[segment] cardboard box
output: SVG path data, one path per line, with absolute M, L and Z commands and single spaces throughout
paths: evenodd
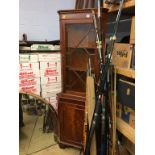
M 35 63 L 20 63 L 19 65 L 19 69 L 20 71 L 31 70 L 39 70 L 39 63 L 37 62 Z
M 29 71 L 25 70 L 27 71 L 21 71 L 19 72 L 19 76 L 20 80 L 22 78 L 36 78 L 40 77 L 40 72 L 36 70 Z
M 47 100 L 49 104 L 54 103 L 58 102 L 57 101 L 56 97 L 46 97 L 45 99 Z
M 58 112 L 58 101 L 54 102 L 56 101 L 52 101 L 50 104 L 52 105 L 54 109 Z
M 51 76 L 49 77 L 41 77 L 41 85 L 46 84 L 60 83 L 61 83 L 61 76 Z
M 19 91 L 25 91 L 23 92 L 33 93 L 39 95 L 40 95 L 40 85 L 28 85 L 30 86 L 25 86 L 19 87 Z
M 41 85 L 41 90 L 45 92 L 61 92 L 62 91 L 62 87 L 61 83 L 55 83 L 53 84 L 45 84 Z
M 19 66 L 19 78 L 35 78 L 40 77 L 39 64 L 40 63 L 20 63 Z
M 49 97 L 53 98 L 54 96 L 54 99 L 59 92 L 55 91 L 49 92 L 43 91 L 42 90 L 41 95 L 43 98 Z
M 53 61 L 54 62 L 61 61 L 61 57 L 60 53 L 41 53 L 43 54 L 38 54 L 39 61 L 42 62 L 49 62 Z
M 19 61 L 20 63 L 29 62 L 38 62 L 38 54 L 33 54 L 29 53 L 31 54 L 19 54 Z
M 40 76 L 43 77 L 57 76 L 60 76 L 61 74 L 61 69 L 55 69 L 57 68 L 53 69 L 48 69 L 40 70 Z
M 114 45 L 114 49 L 112 55 L 112 62 L 115 66 L 129 69 L 131 64 L 132 50 L 133 46 L 129 45 L 131 44 L 116 43 Z
M 130 37 L 130 44 L 135 44 L 135 16 L 133 16 L 132 19 L 131 24 Z
M 40 62 L 40 68 L 41 70 L 48 69 L 57 69 L 61 70 L 61 65 L 60 61 L 52 61 L 50 62 Z
M 40 86 L 40 78 L 21 78 L 23 79 L 19 79 L 19 87 L 23 87 L 28 86 L 36 85 Z
M 58 110 L 58 103 L 57 96 L 55 97 L 51 98 L 53 97 L 46 97 L 45 100 L 47 100 L 49 104 L 51 104 L 56 111 Z

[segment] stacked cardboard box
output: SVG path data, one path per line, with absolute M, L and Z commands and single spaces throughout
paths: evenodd
M 41 96 L 44 98 L 57 110 L 57 98 L 56 94 L 61 92 L 61 58 L 60 53 L 52 53 L 48 54 L 46 53 L 42 53 L 44 54 L 39 54 L 38 56 L 40 64 L 40 68 L 41 82 Z
M 21 91 L 33 93 L 39 95 L 40 95 L 40 75 L 39 68 L 38 55 L 36 54 L 20 54 L 19 57 L 19 90 Z

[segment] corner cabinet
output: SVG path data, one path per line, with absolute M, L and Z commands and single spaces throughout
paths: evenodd
M 96 35 L 93 22 L 92 11 L 91 9 L 85 9 L 81 10 L 66 10 L 58 11 L 60 20 L 60 43 L 62 58 L 62 87 L 63 91 L 58 96 L 58 106 L 59 128 L 59 146 L 73 146 L 79 148 L 83 147 L 83 138 L 84 116 L 85 97 L 86 85 L 86 77 L 88 61 L 90 58 L 91 62 L 92 73 L 95 73 L 96 79 L 98 79 L 99 73 L 99 66 L 98 55 L 96 45 Z M 107 8 L 102 10 L 103 15 L 102 24 L 102 36 L 104 42 L 105 38 L 107 12 Z M 104 53 L 102 53 L 102 54 L 104 58 Z M 106 44 L 103 42 L 104 46 Z

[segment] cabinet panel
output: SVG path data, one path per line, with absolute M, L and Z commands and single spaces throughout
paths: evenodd
M 71 24 L 71 23 L 66 25 L 67 41 L 68 47 L 80 48 L 84 47 L 82 48 L 96 48 L 96 36 L 94 26 L 91 22 L 91 24 L 89 23 L 77 23 Z
M 83 136 L 83 123 L 81 122 L 84 122 L 84 109 L 82 109 L 78 107 L 77 106 L 70 103 L 61 102 L 59 103 L 60 109 L 60 122 L 61 126 L 60 127 L 60 131 L 61 135 L 60 136 L 60 140 L 61 142 L 65 142 L 80 146 L 82 146 Z
M 86 72 L 82 71 L 79 71 L 71 70 L 71 68 L 66 70 L 68 76 L 66 78 L 66 82 L 65 89 L 70 90 L 82 92 L 85 92 L 85 87 L 86 83 L 85 85 L 86 77 Z

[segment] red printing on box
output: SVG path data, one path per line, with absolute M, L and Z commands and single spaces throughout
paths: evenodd
M 25 71 L 26 72 L 20 72 L 19 74 L 19 78 L 34 78 L 35 76 L 34 72 L 33 71 L 29 72 Z
M 37 81 L 34 79 L 22 79 L 20 82 L 20 87 L 25 86 L 33 85 L 37 84 Z
M 32 68 L 32 64 L 30 62 L 28 66 L 24 66 L 21 62 L 20 67 L 20 69 L 23 70 L 23 69 L 26 70 L 31 70 Z
M 21 90 L 25 92 L 29 92 L 34 93 L 38 90 L 34 87 L 36 86 L 31 86 L 29 87 L 21 87 Z
M 51 82 L 57 82 L 57 76 L 55 77 L 53 77 L 49 78 L 48 76 L 48 80 L 49 84 Z
M 45 76 L 47 76 L 58 75 L 58 74 L 57 70 L 46 69 L 44 75 Z

